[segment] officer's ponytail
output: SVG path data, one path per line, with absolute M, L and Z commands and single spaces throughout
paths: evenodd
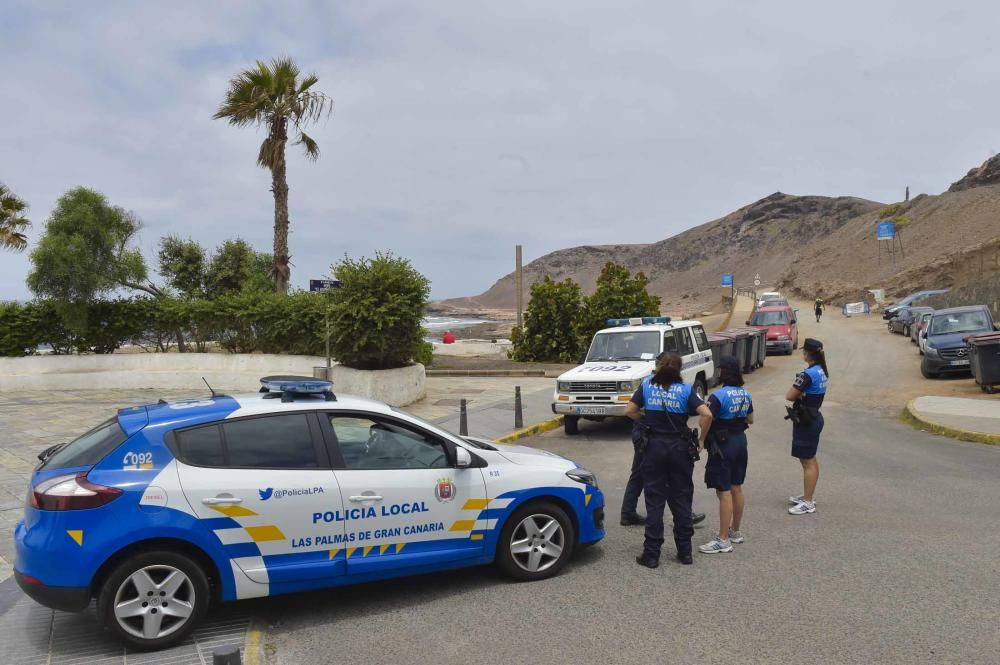
M 824 350 L 821 347 L 820 349 L 810 350 L 806 351 L 809 355 L 812 362 L 818 364 L 822 367 L 824 374 L 829 378 L 830 375 L 827 367 Z
M 651 382 L 663 388 L 667 388 L 671 385 L 677 383 L 682 383 L 681 370 L 683 362 L 681 356 L 676 353 L 670 352 L 663 352 L 657 359 L 657 367 Z

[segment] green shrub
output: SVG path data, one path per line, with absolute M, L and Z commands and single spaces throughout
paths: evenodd
M 357 260 L 346 258 L 332 268 L 343 287 L 331 291 L 332 355 L 344 365 L 360 369 L 388 369 L 406 366 L 419 355 L 424 334 L 422 322 L 430 290 L 429 281 L 412 267 L 408 260 L 380 253 L 374 257 Z
M 416 354 L 413 359 L 416 363 L 429 367 L 433 362 L 433 344 L 424 340 L 419 345 Z
M 594 294 L 583 299 L 583 304 L 575 321 L 575 329 L 581 350 L 588 349 L 593 336 L 598 330 L 607 327 L 606 323 L 609 318 L 624 318 L 648 316 L 657 316 L 660 312 L 660 298 L 650 295 L 647 291 L 649 280 L 641 271 L 633 275 L 623 266 L 608 262 L 604 267 L 597 281 L 597 287 Z
M 579 353 L 578 339 L 574 332 L 574 322 L 579 314 L 581 303 L 580 287 L 570 279 L 557 283 L 546 275 L 543 280 L 531 286 L 529 303 L 524 318 L 523 328 L 515 326 L 511 334 L 512 348 L 508 355 L 514 360 L 525 362 L 577 362 Z

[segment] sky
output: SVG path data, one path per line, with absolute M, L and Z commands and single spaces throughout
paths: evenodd
M 587 0 L 258 2 L 46 2 L 1 0 L 0 16 L 0 180 L 29 204 L 35 241 L 60 194 L 79 184 L 99 191 L 143 220 L 139 244 L 153 268 L 158 239 L 169 234 L 193 238 L 209 249 L 234 236 L 271 251 L 273 208 L 269 173 L 254 164 L 263 131 L 212 120 L 230 78 L 259 59 L 288 56 L 321 79 L 316 88 L 333 98 L 333 114 L 308 130 L 322 150 L 316 163 L 289 147 L 292 285 L 305 288 L 309 279 L 329 276 L 336 260 L 388 251 L 407 258 L 431 280 L 434 299 L 478 294 L 513 268 L 516 243 L 523 245 L 526 262 L 554 250 L 584 244 L 655 242 L 774 193 L 859 196 L 889 203 L 920 192 L 937 193 L 999 150 L 1000 3 L 927 0 L 822 3 L 785 1 L 591 2 Z M 0 299 L 27 299 L 28 256 L 0 250 Z

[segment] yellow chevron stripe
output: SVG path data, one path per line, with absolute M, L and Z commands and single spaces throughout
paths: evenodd
M 84 532 L 81 530 L 67 530 L 66 533 L 81 547 L 83 543 Z
M 475 520 L 456 520 L 450 528 L 450 531 L 470 531 L 474 528 L 475 524 Z
M 395 549 L 396 554 L 400 553 L 403 548 L 405 547 L 405 543 L 400 543 L 396 544 Z
M 336 557 L 341 550 L 342 549 L 331 549 L 329 552 L 329 559 L 332 560 Z
M 485 539 L 483 534 L 472 534 L 470 537 L 471 540 L 475 540 L 476 541 Z
M 361 556 L 367 556 L 373 548 L 375 546 L 367 546 L 363 548 L 363 555 Z
M 461 510 L 481 510 L 486 509 L 491 500 L 492 499 L 468 499 L 463 506 Z
M 255 512 L 242 506 L 234 505 L 229 506 L 211 506 L 212 509 L 220 513 L 229 517 L 246 517 L 259 515 Z
M 255 542 L 261 542 L 285 540 L 285 536 L 277 526 L 272 525 L 260 526 L 243 527 Z
M 379 555 L 383 555 L 386 551 L 392 545 L 388 544 L 384 544 L 380 546 L 379 551 Z
M 348 548 L 346 551 L 346 558 L 350 558 L 354 553 L 357 549 L 356 547 L 351 547 L 353 548 Z
M 592 498 L 593 495 L 589 494 L 586 494 L 585 497 L 585 506 L 589 506 L 589 503 Z

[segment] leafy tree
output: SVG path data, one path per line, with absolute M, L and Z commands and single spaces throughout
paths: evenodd
M 247 242 L 241 239 L 225 241 L 216 251 L 208 264 L 204 279 L 205 290 L 209 298 L 246 291 L 261 291 L 270 289 L 269 276 L 271 269 L 272 257 L 268 254 L 255 251 Z
M 660 312 L 660 299 L 649 294 L 646 289 L 650 280 L 640 271 L 633 276 L 627 268 L 609 261 L 603 268 L 597 280 L 597 288 L 593 295 L 585 297 L 575 327 L 581 349 L 589 348 L 590 341 L 597 330 L 606 327 L 606 319 L 648 316 L 657 316 Z
M 224 101 L 214 115 L 214 119 L 227 119 L 232 126 L 264 126 L 268 133 L 260 147 L 257 161 L 258 165 L 271 171 L 274 209 L 273 281 L 275 293 L 287 293 L 290 279 L 288 244 L 288 187 L 286 173 L 285 147 L 288 140 L 288 130 L 291 123 L 296 135 L 293 145 L 302 145 L 306 155 L 315 161 L 319 155 L 319 145 L 303 131 L 303 126 L 330 112 L 332 101 L 323 93 L 311 89 L 319 80 L 314 73 L 299 79 L 300 70 L 290 58 L 279 58 L 267 63 L 258 60 L 255 68 L 245 70 L 232 79 Z
M 525 314 L 523 328 L 515 327 L 512 333 L 512 343 L 511 358 L 518 361 L 553 362 L 575 362 L 578 358 L 580 346 L 574 331 L 574 322 L 579 315 L 581 304 L 580 286 L 568 278 L 561 282 L 556 282 L 546 275 L 543 280 L 531 285 L 529 305 Z
M 161 238 L 158 251 L 159 274 L 165 279 L 166 285 L 188 298 L 198 297 L 204 294 L 204 286 L 207 259 L 205 250 L 199 243 L 191 239 L 184 240 L 177 236 L 172 235 Z
M 27 247 L 27 239 L 24 232 L 31 226 L 31 222 L 22 214 L 27 209 L 27 204 L 16 196 L 4 185 L 0 182 L 0 248 L 22 252 Z
M 331 352 L 342 364 L 359 369 L 387 369 L 405 366 L 420 355 L 424 334 L 422 322 L 430 290 L 430 282 L 411 266 L 409 260 L 378 252 L 375 257 L 355 260 L 346 257 L 331 268 L 343 286 L 330 292 Z
M 37 295 L 50 297 L 64 304 L 88 303 L 99 296 L 124 287 L 159 296 L 163 292 L 148 281 L 147 269 L 140 250 L 130 246 L 142 225 L 132 212 L 110 205 L 103 194 L 78 186 L 60 197 L 47 223 L 44 233 L 30 256 L 33 267 L 27 278 L 28 287 Z

